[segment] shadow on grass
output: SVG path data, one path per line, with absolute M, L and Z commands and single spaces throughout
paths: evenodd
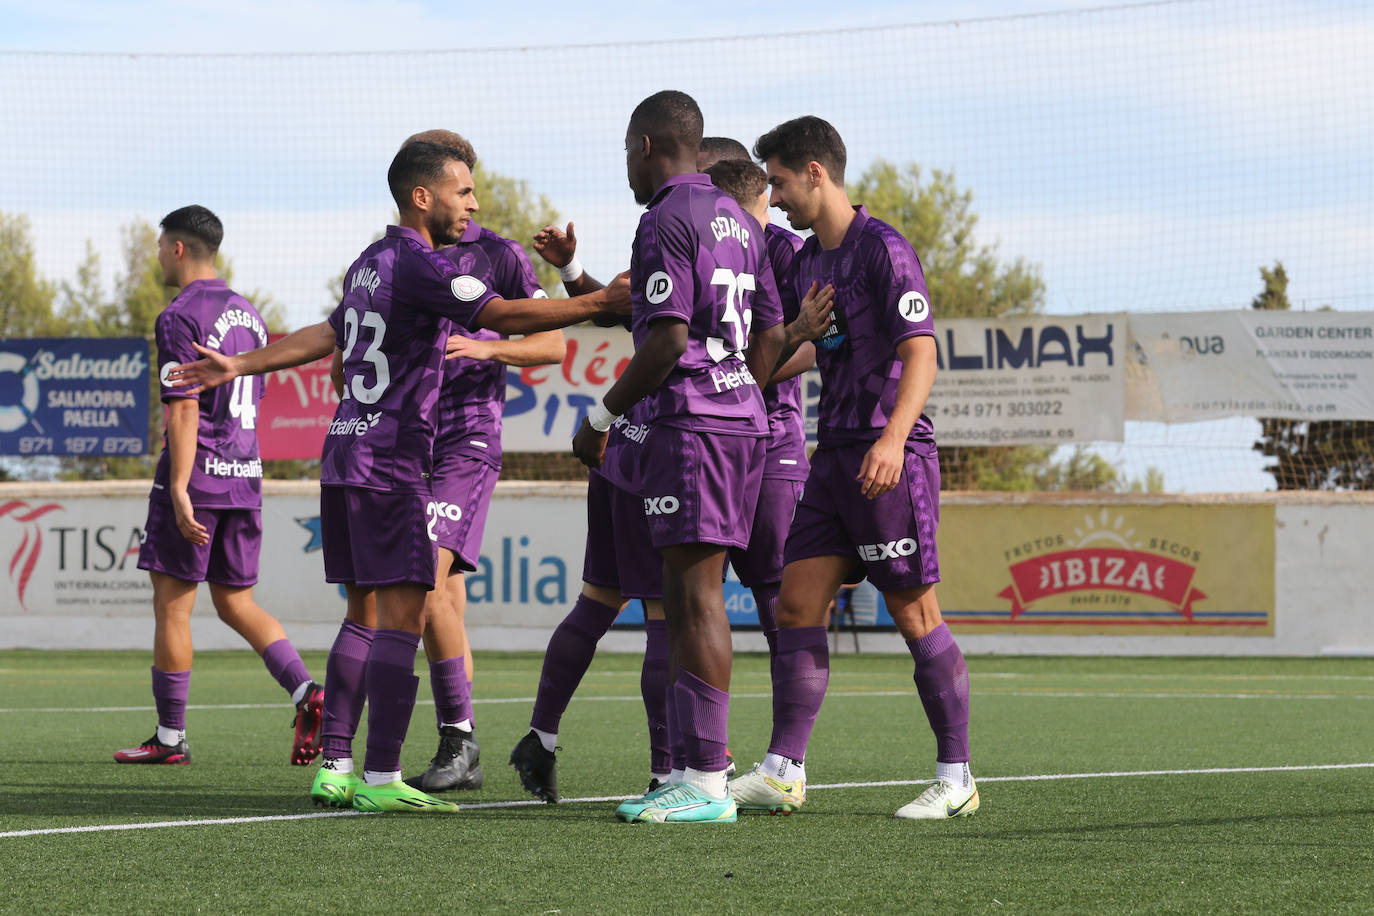
M 149 817 L 174 819 L 254 816 L 301 813 L 313 810 L 306 786 L 299 791 L 262 791 L 247 785 L 213 786 L 179 784 L 154 786 L 81 781 L 54 783 L 34 783 L 7 786 L 0 794 L 0 817 L 21 815 L 27 817 Z

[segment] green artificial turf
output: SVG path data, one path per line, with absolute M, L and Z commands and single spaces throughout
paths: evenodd
M 934 744 L 913 689 L 907 657 L 835 655 L 829 694 L 808 753 L 809 800 L 794 817 L 742 816 L 736 825 L 624 825 L 612 817 L 614 802 L 575 799 L 638 794 L 647 780 L 646 726 L 638 694 L 639 659 L 622 655 L 599 656 L 562 723 L 559 769 L 563 805 L 529 804 L 505 758 L 526 727 L 541 660 L 534 654 L 479 653 L 475 710 L 487 784 L 457 798 L 467 808 L 457 816 L 337 816 L 232 822 L 313 814 L 307 792 L 313 769 L 288 765 L 292 710 L 255 655 L 241 651 L 197 655 L 187 725 L 194 764 L 186 767 L 116 766 L 109 755 L 146 738 L 153 728 L 147 653 L 0 652 L 0 833 L 205 820 L 205 825 L 0 836 L 1 910 L 26 913 L 155 911 L 377 913 L 492 911 L 519 913 L 1106 912 L 1368 912 L 1374 908 L 1374 767 L 1304 770 L 1272 768 L 1374 763 L 1374 660 L 1033 658 L 972 657 L 972 746 L 983 806 L 975 817 L 942 823 L 896 821 L 891 812 L 920 793 L 922 785 L 862 785 L 933 777 Z M 730 742 L 741 767 L 762 758 L 771 726 L 766 658 L 754 655 L 736 659 Z M 434 750 L 433 711 L 425 685 L 403 757 L 407 774 L 423 767 Z M 320 677 L 325 659 L 311 652 L 306 663 Z

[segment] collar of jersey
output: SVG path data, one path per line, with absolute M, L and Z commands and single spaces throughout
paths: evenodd
M 397 225 L 389 225 L 386 230 L 386 236 L 393 238 L 404 238 L 409 239 L 418 243 L 425 248 L 430 248 L 430 246 L 420 234 L 414 229 L 409 227 Z
M 653 196 L 648 206 L 653 208 L 668 193 L 675 187 L 686 185 L 692 185 L 708 187 L 714 187 L 709 176 L 702 173 L 686 173 L 670 177 Z

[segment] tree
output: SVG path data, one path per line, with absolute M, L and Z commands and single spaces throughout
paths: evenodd
M 1277 460 L 1269 470 L 1273 474 L 1278 490 L 1374 490 L 1374 422 L 1358 420 L 1311 421 L 1261 417 L 1261 437 L 1252 447 L 1256 451 Z M 1252 308 L 1259 310 L 1290 310 L 1290 303 L 1287 294 L 1288 276 L 1281 262 L 1276 261 L 1273 269 L 1259 267 L 1263 289 L 1252 301 Z
M 545 195 L 532 194 L 526 181 L 509 177 L 487 169 L 479 162 L 473 172 L 479 210 L 475 218 L 481 225 L 501 236 L 518 242 L 528 250 L 534 235 L 545 226 L 559 224 L 560 215 Z M 529 254 L 541 286 L 551 295 L 562 295 L 563 286 L 556 269 L 535 254 Z
M 996 317 L 1038 314 L 1043 308 L 1045 288 L 1037 267 L 1019 258 L 1003 264 L 999 259 L 996 246 L 980 244 L 975 236 L 978 219 L 972 208 L 973 192 L 959 189 L 952 173 L 933 169 L 926 181 L 920 166 L 912 162 L 903 167 L 879 159 L 848 189 L 851 199 L 865 204 L 870 213 L 893 226 L 909 240 L 920 258 L 930 296 L 939 317 Z M 998 490 L 1081 490 L 1112 491 L 1124 487 L 1115 469 L 1100 456 L 1078 446 L 1064 462 L 1054 462 L 1055 448 L 1040 446 L 976 447 L 940 448 L 941 485 L 947 489 Z
M 24 216 L 7 214 L 0 210 L 0 338 L 56 336 L 61 331 L 53 310 L 56 292 L 52 285 L 40 276 L 36 266 L 28 219 Z

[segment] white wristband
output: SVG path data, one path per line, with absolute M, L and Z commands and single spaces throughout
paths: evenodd
M 590 426 L 598 432 L 607 432 L 619 416 L 610 412 L 605 406 L 604 401 L 600 401 L 588 410 L 587 419 Z
M 575 256 L 568 263 L 561 267 L 556 268 L 560 277 L 565 283 L 574 281 L 581 277 L 584 272 L 584 268 Z

